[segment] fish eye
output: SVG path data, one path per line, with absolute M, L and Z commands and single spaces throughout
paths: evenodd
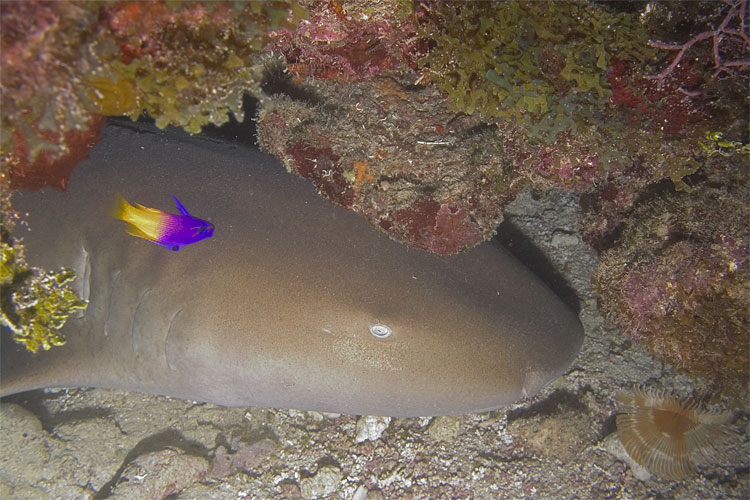
M 208 233 L 209 231 L 213 229 L 213 225 L 204 225 L 197 228 L 196 229 L 196 236 L 199 235 L 204 235 Z

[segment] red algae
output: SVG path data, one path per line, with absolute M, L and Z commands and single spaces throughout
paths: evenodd
M 345 208 L 351 208 L 353 199 L 353 187 L 346 179 L 343 174 L 339 156 L 334 153 L 331 147 L 315 147 L 304 140 L 290 146 L 288 152 L 291 157 L 290 164 L 293 170 L 301 176 L 312 180 L 319 193 L 332 202 Z
M 481 236 L 471 221 L 468 213 L 464 208 L 442 204 L 436 216 L 435 226 L 430 248 L 428 249 L 438 254 L 451 254 L 459 252 L 462 249 L 472 247 L 482 241 Z
M 62 134 L 46 130 L 37 131 L 40 137 L 52 144 L 64 144 L 66 152 L 56 155 L 53 151 L 43 150 L 34 156 L 30 153 L 27 139 L 19 130 L 14 135 L 14 148 L 17 161 L 12 162 L 9 173 L 10 189 L 36 190 L 45 187 L 51 187 L 63 190 L 67 188 L 68 181 L 78 163 L 88 157 L 90 149 L 97 143 L 105 121 L 103 117 L 93 116 L 89 122 L 89 126 L 84 130 L 71 130 Z
M 660 131 L 667 135 L 673 135 L 685 132 L 690 125 L 698 122 L 704 117 L 698 102 L 691 96 L 703 84 L 703 78 L 700 73 L 692 71 L 689 64 L 681 65 L 667 80 L 658 82 L 639 73 L 632 64 L 614 57 L 607 77 L 612 90 L 612 103 L 626 113 L 629 121 L 646 127 L 655 132 Z
M 395 211 L 390 219 L 392 231 L 397 230 L 403 231 L 408 237 L 410 242 L 418 248 L 429 250 L 431 246 L 432 235 L 435 225 L 437 214 L 442 206 L 430 196 L 421 196 L 410 205 L 408 207 Z
M 380 223 L 381 227 L 386 227 L 391 233 L 403 233 L 411 245 L 424 250 L 443 255 L 458 253 L 462 249 L 469 248 L 481 242 L 482 238 L 464 208 L 451 204 L 439 204 L 429 196 L 422 196 L 406 208 L 398 210 L 388 219 L 382 219 Z

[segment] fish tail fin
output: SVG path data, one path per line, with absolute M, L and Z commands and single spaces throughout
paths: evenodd
M 126 229 L 127 233 L 133 236 L 139 237 L 151 241 L 155 241 L 153 236 L 147 234 L 135 225 L 129 223 Z
M 112 208 L 111 214 L 114 218 L 125 221 L 128 221 L 128 216 L 129 210 L 133 208 L 131 204 L 124 199 L 118 192 L 115 196 L 115 202 Z

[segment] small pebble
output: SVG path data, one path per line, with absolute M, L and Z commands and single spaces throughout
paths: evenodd
M 391 419 L 390 417 L 369 416 L 359 417 L 356 427 L 356 443 L 360 443 L 368 440 L 372 441 L 380 438 L 383 433 L 389 426 Z
M 313 477 L 301 479 L 300 486 L 301 496 L 306 499 L 314 499 L 326 496 L 337 490 L 340 482 L 343 478 L 343 474 L 339 468 L 332 466 L 322 466 Z

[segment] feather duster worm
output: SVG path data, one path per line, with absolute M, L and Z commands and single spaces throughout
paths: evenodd
M 697 401 L 691 398 L 682 399 L 667 391 L 635 387 L 631 393 L 618 393 L 617 398 L 621 405 L 616 421 L 617 428 L 621 441 L 631 458 L 652 472 L 667 479 L 678 480 L 695 473 L 697 465 L 704 464 L 721 458 L 716 445 L 730 433 L 725 426 L 734 419 L 731 413 L 709 411 L 700 407 Z

